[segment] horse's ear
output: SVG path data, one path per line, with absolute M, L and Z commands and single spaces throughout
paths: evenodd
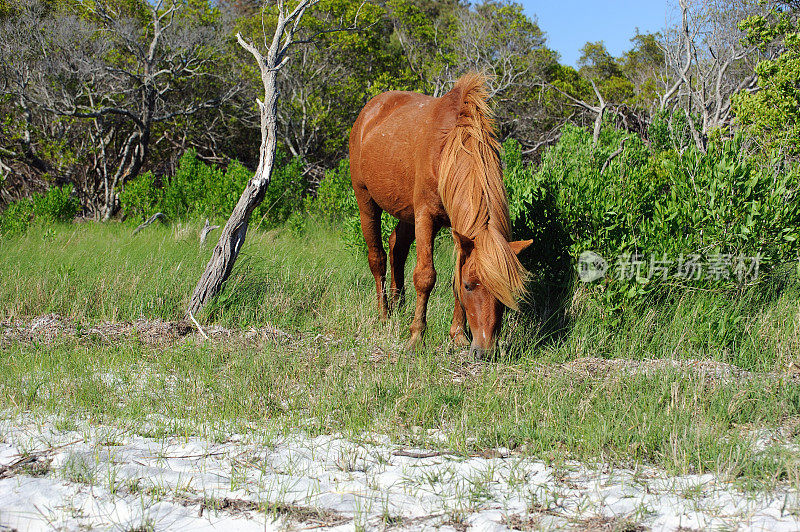
M 452 231 L 456 244 L 464 255 L 469 255 L 474 248 L 474 240 L 459 233 L 455 230 Z
M 514 253 L 518 255 L 523 251 L 533 244 L 533 240 L 525 240 L 523 241 L 519 241 L 509 242 L 509 246 Z

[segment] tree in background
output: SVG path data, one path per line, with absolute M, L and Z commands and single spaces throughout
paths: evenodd
M 600 41 L 586 43 L 577 69 L 558 64 L 558 54 L 547 47 L 544 33 L 517 3 L 489 0 L 468 4 L 453 0 L 323 0 L 297 27 L 297 40 L 315 44 L 294 48 L 278 82 L 277 145 L 286 160 L 297 159 L 305 170 L 302 181 L 313 187 L 345 154 L 348 129 L 367 99 L 385 90 L 413 90 L 441 96 L 465 70 L 480 70 L 495 76 L 491 89 L 499 136 L 519 140 L 523 157 L 538 158 L 543 147 L 557 141 L 566 122 L 594 128 L 595 145 L 604 122 L 640 135 L 648 142 L 650 131 L 660 131 L 658 146 L 685 149 L 690 143 L 703 151 L 714 130 L 729 134 L 733 116 L 731 104 L 736 93 L 738 120 L 766 140 L 786 133 L 781 123 L 792 124 L 791 57 L 792 38 L 788 29 L 765 39 L 741 40 L 757 26 L 738 27 L 740 17 L 762 16 L 763 25 L 778 24 L 778 14 L 768 15 L 771 4 L 786 16 L 798 9 L 794 0 L 763 5 L 756 0 L 676 0 L 673 20 L 659 33 L 635 35 L 628 51 L 615 58 Z M 252 43 L 277 25 L 277 6 L 255 0 L 37 0 L 0 0 L 0 203 L 70 182 L 83 203 L 84 212 L 103 220 L 116 212 L 118 192 L 136 175 L 152 170 L 152 185 L 157 188 L 170 178 L 181 155 L 191 148 L 203 162 L 223 166 L 237 159 L 252 172 L 258 167 L 260 112 L 254 102 L 262 90 L 257 68 L 236 43 L 237 31 Z M 361 22 L 356 32 L 334 31 L 357 16 Z M 782 115 L 772 113 L 783 104 Z
M 627 103 L 633 108 L 650 116 L 656 113 L 658 105 L 659 76 L 664 66 L 665 58 L 664 51 L 660 44 L 662 37 L 660 33 L 647 33 L 637 33 L 631 40 L 633 46 L 630 50 L 624 53 L 620 60 L 622 73 L 626 79 L 633 85 L 633 95 L 629 98 Z
M 546 47 L 544 34 L 536 23 L 526 16 L 519 4 L 489 0 L 473 5 L 450 2 L 421 2 L 406 0 L 393 0 L 388 4 L 394 28 L 393 37 L 399 44 L 410 74 L 405 88 L 421 91 L 436 96 L 444 94 L 461 74 L 469 70 L 484 71 L 492 76 L 489 83 L 494 103 L 501 138 L 513 136 L 533 152 L 540 147 L 539 143 L 559 122 L 559 117 L 553 119 L 545 102 L 541 99 L 540 82 L 549 76 L 557 64 L 557 54 Z
M 259 11 L 262 3 L 261 0 L 217 0 L 217 4 L 222 11 L 229 14 L 234 18 L 247 16 L 251 16 Z
M 278 104 L 279 138 L 283 147 L 291 156 L 300 158 L 309 164 L 316 181 L 322 176 L 324 169 L 334 166 L 346 150 L 347 133 L 358 113 L 369 97 L 385 90 L 402 88 L 404 73 L 397 49 L 390 42 L 392 28 L 381 6 L 356 0 L 331 0 L 316 7 L 313 17 L 306 17 L 298 30 L 307 45 L 296 48 L 278 83 L 282 97 Z M 352 27 L 353 31 L 340 31 L 345 27 Z M 358 19 L 358 29 L 352 25 Z
M 755 68 L 758 90 L 741 92 L 735 96 L 734 107 L 738 122 L 744 126 L 765 151 L 777 150 L 780 154 L 796 159 L 800 154 L 800 25 L 798 21 L 800 16 L 800 1 L 782 2 L 766 14 L 751 16 L 742 21 L 741 28 L 747 32 L 747 41 L 763 50 L 769 47 L 775 49 L 774 57 L 762 60 Z
M 0 33 L 3 74 L 8 94 L 26 119 L 23 139 L 27 153 L 33 153 L 33 113 L 37 111 L 44 126 L 43 136 L 56 141 L 50 150 L 65 152 L 54 158 L 61 170 L 75 186 L 86 208 L 95 218 L 107 220 L 116 212 L 118 188 L 141 172 L 156 141 L 168 136 L 182 120 L 220 106 L 239 92 L 239 82 L 222 81 L 226 70 L 218 68 L 224 46 L 219 21 L 207 7 L 172 1 L 151 3 L 141 0 L 125 2 L 103 0 L 91 3 L 69 2 L 53 7 L 37 2 L 15 4 L 16 13 L 3 20 Z M 59 139 L 70 141 L 66 146 L 58 147 Z
M 758 47 L 746 41 L 744 32 L 739 28 L 739 21 L 749 16 L 763 14 L 768 8 L 768 3 L 756 0 L 679 0 L 680 22 L 672 23 L 666 28 L 662 44 L 665 57 L 665 68 L 659 110 L 671 112 L 680 111 L 684 114 L 693 139 L 699 149 L 704 150 L 708 136 L 712 130 L 730 125 L 732 119 L 731 106 L 733 95 L 741 91 L 754 90 L 756 80 L 754 65 L 767 54 L 774 53 L 771 49 Z
M 259 162 L 254 176 L 249 181 L 223 229 L 209 261 L 191 297 L 187 310 L 188 317 L 195 321 L 194 315 L 200 312 L 208 301 L 219 293 L 230 274 L 244 242 L 252 213 L 265 197 L 272 174 L 277 151 L 278 119 L 277 113 L 279 96 L 278 85 L 279 74 L 292 59 L 291 53 L 294 46 L 309 43 L 299 38 L 298 31 L 304 16 L 308 10 L 318 4 L 320 0 L 301 0 L 292 8 L 283 0 L 277 0 L 273 37 L 265 53 L 237 33 L 237 42 L 255 59 L 263 89 L 263 97 L 257 100 L 260 118 L 260 133 Z M 354 29 L 358 16 L 358 11 L 353 23 Z M 266 33 L 263 37 L 266 45 Z

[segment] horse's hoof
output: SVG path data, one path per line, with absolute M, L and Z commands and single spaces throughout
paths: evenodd
M 422 346 L 422 334 L 413 334 L 407 346 L 407 350 L 413 355 L 416 354 L 417 350 Z
M 479 347 L 473 345 L 470 350 L 470 356 L 478 360 L 485 360 L 486 358 L 487 351 Z
M 464 333 L 459 333 L 452 337 L 452 342 L 454 347 L 462 348 L 470 345 L 470 342 Z

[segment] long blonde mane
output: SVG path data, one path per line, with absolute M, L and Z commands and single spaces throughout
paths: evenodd
M 459 233 L 474 240 L 474 255 L 478 277 L 488 290 L 506 306 L 517 310 L 519 301 L 525 294 L 525 284 L 528 274 L 508 244 L 511 237 L 510 221 L 506 191 L 503 183 L 499 153 L 500 146 L 495 136 L 492 116 L 487 101 L 486 77 L 476 73 L 467 73 L 456 82 L 453 91 L 460 90 L 462 103 L 455 127 L 445 137 L 439 166 L 438 191 L 450 219 L 452 228 Z M 460 268 L 457 262 L 454 274 L 456 293 L 460 295 Z

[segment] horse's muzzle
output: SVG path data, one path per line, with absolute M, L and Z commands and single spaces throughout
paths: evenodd
M 484 359 L 490 354 L 494 347 L 485 348 L 478 345 L 473 341 L 470 351 L 470 356 L 474 357 L 478 359 Z

